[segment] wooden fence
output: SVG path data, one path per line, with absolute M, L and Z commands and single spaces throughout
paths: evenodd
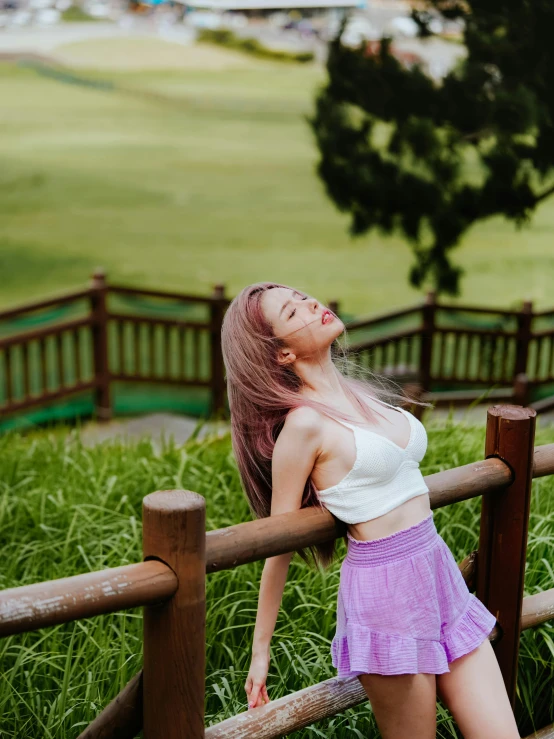
M 368 700 L 358 678 L 332 678 L 205 728 L 204 722 L 205 676 L 206 575 L 344 536 L 347 527 L 329 513 L 309 508 L 205 532 L 205 499 L 192 491 L 168 490 L 149 494 L 143 501 L 143 562 L 0 592 L 0 637 L 144 604 L 144 667 L 81 735 L 79 739 L 132 739 L 143 726 L 145 739 L 239 739 L 268 739 L 282 736 Z M 532 479 L 554 474 L 554 444 L 534 447 L 536 411 L 516 405 L 501 405 L 488 407 L 484 460 L 426 476 L 433 509 L 482 495 L 479 548 L 469 553 L 459 565 L 469 589 L 496 615 L 497 623 L 490 636 L 513 708 L 515 703 L 520 633 L 554 618 L 554 588 L 523 598 Z M 544 739 L 554 739 L 554 724 L 535 735 Z
M 117 380 L 209 389 L 212 414 L 227 413 L 226 388 L 220 338 L 222 321 L 229 302 L 222 284 L 215 285 L 211 296 L 200 296 L 107 284 L 103 270 L 96 271 L 88 288 L 0 312 L 0 414 L 22 411 L 86 391 L 93 391 L 96 418 L 106 421 L 113 416 L 112 383 Z M 438 304 L 432 291 L 421 304 L 369 318 L 345 322 L 350 342 L 346 349 L 363 365 L 394 378 L 424 400 L 438 404 L 467 403 L 485 394 L 488 401 L 506 401 L 532 406 L 538 413 L 554 407 L 554 310 L 533 313 L 531 301 L 524 301 L 521 311 Z M 76 306 L 80 302 L 85 305 L 78 316 L 29 331 L 13 330 L 13 326 L 24 326 L 25 320 L 48 309 Z M 191 316 L 187 319 L 143 314 L 132 306 L 142 298 L 181 304 Z M 530 402 L 541 388 L 551 385 L 548 397 Z M 124 310 L 114 305 L 119 297 L 131 303 Z M 338 301 L 330 300 L 328 306 L 340 315 Z M 2 324 L 11 323 L 12 331 L 3 336 Z
M 532 397 L 540 387 L 554 384 L 554 309 L 534 313 L 531 301 L 524 301 L 521 310 L 494 309 L 460 304 L 455 305 L 439 304 L 433 291 L 429 291 L 424 302 L 404 309 L 347 323 L 346 327 L 354 342 L 349 345 L 348 351 L 357 354 L 362 364 L 377 372 L 391 375 L 406 384 L 410 383 L 423 400 L 439 404 L 471 402 L 488 390 L 487 399 L 512 401 L 525 406 L 530 404 L 538 413 L 554 408 L 554 397 L 551 390 L 549 397 L 529 403 Z M 394 331 L 393 322 L 400 324 L 400 328 Z
M 108 421 L 113 416 L 112 381 L 126 381 L 210 388 L 213 413 L 224 408 L 225 384 L 220 338 L 222 319 L 229 301 L 225 296 L 223 285 L 215 285 L 212 295 L 207 297 L 107 284 L 103 271 L 97 269 L 88 288 L 0 312 L 0 323 L 21 321 L 48 309 L 66 307 L 79 309 L 83 315 L 30 331 L 17 332 L 0 338 L 0 410 L 4 414 L 25 410 L 85 391 L 93 391 L 96 418 Z M 114 309 L 110 304 L 120 297 L 177 302 L 193 313 L 196 306 L 200 318 L 187 320 L 159 315 L 153 316 Z M 21 381 L 17 386 L 16 373 Z

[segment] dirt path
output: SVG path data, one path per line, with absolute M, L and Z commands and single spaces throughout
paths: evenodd
M 168 439 L 172 435 L 177 445 L 185 443 L 199 423 L 199 419 L 188 416 L 183 416 L 165 413 L 155 413 L 126 419 L 116 419 L 108 423 L 99 423 L 92 421 L 83 425 L 81 429 L 81 438 L 85 446 L 92 446 L 109 439 L 127 440 L 134 442 L 145 436 L 149 437 L 157 449 L 161 448 L 163 438 Z M 223 422 L 204 422 L 198 434 L 199 439 L 214 435 L 219 436 L 226 434 L 229 429 L 229 425 Z

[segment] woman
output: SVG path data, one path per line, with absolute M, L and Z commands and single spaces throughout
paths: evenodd
M 259 518 L 314 506 L 324 508 L 347 524 L 347 555 L 342 564 L 337 604 L 337 627 L 330 653 L 339 677 L 357 676 L 366 691 L 383 739 L 430 739 L 435 736 L 437 694 L 449 709 L 466 739 L 520 739 L 516 723 L 493 647 L 487 638 L 496 622 L 494 615 L 469 591 L 453 556 L 435 528 L 428 489 L 418 467 L 427 447 L 426 429 L 410 412 L 383 400 L 384 395 L 399 402 L 419 402 L 385 389 L 386 379 L 367 372 L 376 382 L 352 376 L 359 367 L 337 350 L 337 338 L 346 330 L 342 321 L 311 296 L 279 283 L 263 282 L 245 287 L 230 304 L 222 326 L 222 345 L 230 406 L 233 449 L 252 514 Z M 266 684 L 270 646 L 292 553 L 267 558 L 262 574 L 250 669 L 245 685 L 250 709 L 269 701 Z M 328 566 L 334 560 L 335 540 L 309 548 L 316 562 Z

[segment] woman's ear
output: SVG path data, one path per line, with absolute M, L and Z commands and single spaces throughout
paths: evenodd
M 287 349 L 279 349 L 278 354 L 278 360 L 279 364 L 284 365 L 290 364 L 296 360 L 296 355 L 291 351 Z

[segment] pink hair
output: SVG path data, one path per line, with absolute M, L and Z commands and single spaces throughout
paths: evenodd
M 332 418 L 360 424 L 358 420 L 342 413 L 331 406 L 303 397 L 300 393 L 302 382 L 290 365 L 282 366 L 277 361 L 277 351 L 286 342 L 276 337 L 262 310 L 261 299 L 264 292 L 273 288 L 293 289 L 286 285 L 272 282 L 259 282 L 245 287 L 231 302 L 224 316 L 221 338 L 231 419 L 232 444 L 242 482 L 252 515 L 257 518 L 269 517 L 271 509 L 272 481 L 271 463 L 274 445 L 288 414 L 292 409 L 305 405 L 311 407 Z M 338 380 L 353 404 L 367 421 L 374 424 L 376 415 L 364 400 L 370 393 L 378 400 L 400 404 L 431 405 L 407 396 L 398 385 L 386 376 L 378 375 L 359 365 L 349 357 L 336 340 L 331 347 L 331 353 Z M 326 568 L 333 562 L 336 549 L 336 540 L 308 547 L 315 563 Z M 301 508 L 312 506 L 324 509 L 313 481 L 310 476 L 306 482 L 302 497 Z M 372 380 L 344 375 L 345 371 L 371 376 Z M 308 559 L 304 550 L 298 550 L 299 556 L 308 564 Z

